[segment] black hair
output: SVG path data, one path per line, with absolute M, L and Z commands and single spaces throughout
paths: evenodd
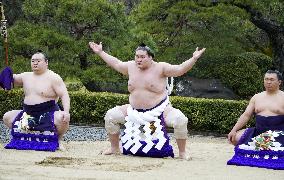
M 38 51 L 34 54 L 42 54 L 44 56 L 44 60 L 47 61 L 48 61 L 48 58 L 46 54 L 41 50 L 36 50 Z
M 142 43 L 137 47 L 136 51 L 141 50 L 146 51 L 148 55 L 152 57 L 153 59 L 155 55 L 154 54 L 153 50 L 145 44 L 143 43 Z
M 266 74 L 276 74 L 279 81 L 280 79 L 282 82 L 283 78 L 282 73 L 281 73 L 277 70 L 273 70 L 271 69 L 267 71 Z

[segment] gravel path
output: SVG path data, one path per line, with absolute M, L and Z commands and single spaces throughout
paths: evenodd
M 63 137 L 64 141 L 86 141 L 107 140 L 107 134 L 105 128 L 101 127 L 81 126 L 70 125 L 70 127 L 66 134 Z M 2 120 L 0 120 L 0 143 L 8 143 L 10 139 L 10 130 L 4 125 Z M 169 136 L 172 137 L 172 133 L 169 133 Z
M 107 139 L 107 135 L 105 129 L 100 127 L 79 126 L 70 125 L 70 128 L 64 136 L 64 141 L 90 141 L 101 140 L 105 140 Z M 2 119 L 0 122 L 0 143 L 7 143 L 10 139 L 10 130 L 4 125 Z

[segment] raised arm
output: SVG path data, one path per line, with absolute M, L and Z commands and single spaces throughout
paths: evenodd
M 204 48 L 200 50 L 199 51 L 197 46 L 195 53 L 194 51 L 192 58 L 189 59 L 185 61 L 181 64 L 177 65 L 172 65 L 167 63 L 163 63 L 163 72 L 164 76 L 169 77 L 175 77 L 180 76 L 184 74 L 190 70 L 193 66 L 195 63 L 204 52 L 207 49 L 205 48 Z
M 100 44 L 97 44 L 93 42 L 89 42 L 89 45 L 93 52 L 100 56 L 108 65 L 117 71 L 125 75 L 128 75 L 128 69 L 127 62 L 123 62 L 118 59 L 117 58 L 112 56 L 108 54 L 102 50 L 102 45 L 101 41 Z
M 245 111 L 244 112 L 239 118 L 237 122 L 234 126 L 231 131 L 228 135 L 228 139 L 230 143 L 233 143 L 233 141 L 236 135 L 237 131 L 241 129 L 245 126 L 252 116 L 255 110 L 255 97 L 256 95 L 252 97 Z

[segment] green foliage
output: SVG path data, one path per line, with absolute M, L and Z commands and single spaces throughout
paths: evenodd
M 90 55 L 92 54 L 88 46 L 89 41 L 104 42 L 104 49 L 114 55 L 119 54 L 122 50 L 124 55 L 129 57 L 129 49 L 125 49 L 129 38 L 128 31 L 131 26 L 129 21 L 124 11 L 124 6 L 120 3 L 111 3 L 106 0 L 84 1 L 79 0 L 67 1 L 61 0 L 57 1 L 51 0 L 25 0 L 23 7 L 23 16 L 22 21 L 18 21 L 13 27 L 9 29 L 11 36 L 11 46 L 14 55 L 21 55 L 28 58 L 34 52 L 39 49 L 44 50 L 48 55 L 50 59 L 68 64 L 84 66 L 89 64 L 87 59 L 91 59 Z
M 2 0 L 1 2 L 3 3 L 4 7 L 4 12 L 5 18 L 6 18 L 8 22 L 8 26 L 11 25 L 9 26 L 13 25 L 16 20 L 20 19 L 23 12 L 22 11 L 22 5 L 24 1 L 25 0 Z
M 259 1 L 249 0 L 229 0 L 231 2 L 234 4 L 237 4 L 248 5 L 255 9 L 261 13 L 268 19 L 270 19 L 278 23 L 283 26 L 284 24 L 284 2 L 281 0 L 263 0 Z M 228 0 L 227 0 L 222 0 L 219 2 L 224 2 L 228 3 L 228 1 Z
M 243 53 L 239 55 L 233 56 L 221 56 L 212 58 L 207 61 L 199 61 L 196 65 L 192 72 L 193 75 L 202 78 L 214 78 L 221 79 L 221 81 L 235 92 L 239 96 L 243 98 L 248 98 L 259 92 L 263 90 L 263 76 L 266 71 L 272 66 L 272 59 L 262 53 L 248 52 L 247 53 Z
M 64 80 L 69 77 L 69 78 L 76 77 L 80 77 L 82 73 L 82 71 L 79 66 L 75 66 L 71 64 L 67 64 L 63 62 L 51 62 L 53 61 L 49 62 L 49 69 L 60 75 L 63 80 Z
M 108 109 L 112 108 L 116 105 L 122 105 L 127 103 L 128 99 L 126 95 L 117 94 L 103 93 L 90 93 L 72 92 L 71 94 L 70 92 L 71 102 L 71 115 L 72 123 L 79 124 L 98 124 L 101 126 L 105 125 L 104 124 L 104 118 L 103 118 Z
M 188 125 L 190 129 L 201 131 L 210 131 L 222 133 L 228 133 L 235 124 L 238 118 L 245 109 L 246 105 L 247 105 L 247 101 L 240 101 L 228 100 L 214 99 L 192 98 L 180 97 L 174 96 L 176 97 L 171 97 L 171 102 L 175 108 L 179 109 L 188 117 L 189 121 Z M 249 122 L 251 123 L 247 125 L 253 125 L 253 123 Z
M 90 91 L 103 91 L 114 92 L 127 93 L 127 77 L 124 76 L 107 66 L 103 65 L 96 65 L 91 68 L 90 68 L 82 73 L 81 80 L 85 87 Z
M 191 57 L 196 47 L 207 47 L 205 55 L 201 58 L 208 61 L 208 57 L 210 57 L 222 54 L 238 54 L 245 51 L 243 45 L 239 41 L 245 37 L 241 33 L 247 25 L 248 20 L 243 20 L 246 14 L 241 10 L 234 7 L 222 5 L 215 7 L 204 8 L 203 6 L 199 6 L 196 2 L 183 0 L 182 1 L 150 0 L 145 0 L 132 12 L 131 17 L 136 23 L 136 28 L 142 32 L 150 34 L 157 45 L 158 51 L 157 58 L 174 64 L 178 64 Z
M 11 91 L 5 91 L 1 89 L 0 90 L 0 103 L 1 101 L 0 108 L 0 114 L 1 120 L 5 113 L 9 111 L 18 109 L 22 109 L 23 93 L 23 91 L 21 90 L 16 89 Z
M 11 61 L 13 62 L 9 62 L 14 74 L 19 74 L 23 72 L 27 72 L 31 71 L 31 63 L 30 59 L 25 58 L 21 56 L 16 56 L 14 60 Z
M 261 1 L 245 0 L 218 0 L 217 4 L 213 5 L 211 0 L 194 1 L 190 0 L 156 0 L 132 1 L 136 8 L 132 10 L 130 16 L 127 16 L 123 2 L 103 0 L 84 1 L 78 0 L 67 1 L 63 0 L 34 0 L 16 1 L 4 1 L 6 16 L 13 26 L 8 26 L 10 52 L 9 56 L 12 60 L 13 69 L 17 73 L 30 70 L 28 63 L 23 58 L 30 58 L 33 53 L 39 49 L 44 50 L 50 59 L 50 68 L 60 75 L 65 79 L 70 76 L 80 78 L 85 84 L 91 82 L 101 89 L 113 88 L 126 90 L 125 79 L 112 72 L 106 77 L 103 70 L 91 70 L 84 72 L 78 68 L 91 68 L 106 64 L 98 56 L 94 56 L 87 45 L 89 41 L 102 42 L 105 51 L 123 60 L 133 59 L 134 51 L 139 43 L 144 42 L 155 50 L 157 61 L 164 61 L 174 64 L 179 64 L 190 57 L 197 46 L 207 48 L 205 53 L 188 75 L 194 75 L 207 78 L 219 78 L 241 96 L 247 97 L 262 89 L 262 83 L 254 79 L 261 77 L 258 71 L 262 74 L 270 64 L 269 58 L 253 52 L 261 52 L 270 56 L 275 53 L 267 35 L 253 24 L 250 16 L 240 5 L 247 5 L 263 14 L 269 20 L 274 21 L 276 25 L 283 26 L 284 19 L 283 2 L 279 0 L 265 0 Z M 3 47 L 1 47 L 0 57 L 4 57 Z M 238 55 L 246 52 L 250 52 L 240 56 Z M 233 56 L 239 56 L 239 61 Z
M 60 32 L 56 29 L 50 26 L 32 24 L 25 21 L 18 21 L 13 27 L 9 29 L 11 49 L 13 50 L 13 55 L 19 55 L 23 56 L 27 58 L 31 58 L 32 54 L 33 54 L 39 50 L 43 51 L 47 54 L 50 61 L 64 61 L 67 63 L 71 63 L 74 56 L 75 49 L 73 45 L 76 42 L 71 38 L 66 35 Z M 13 61 L 17 61 L 16 59 Z
M 229 56 L 224 60 L 228 62 L 221 65 L 220 64 L 218 75 L 222 82 L 226 83 L 236 94 L 242 97 L 250 97 L 255 94 L 261 91 L 262 91 L 263 81 L 263 76 L 255 63 L 246 60 L 238 56 Z
M 81 81 L 75 78 L 71 78 L 69 77 L 64 80 L 66 81 L 64 81 L 68 91 L 86 91 L 86 89 Z
M 261 74 L 265 74 L 267 70 L 271 68 L 272 66 L 272 58 L 268 56 L 261 53 L 253 52 L 248 52 L 240 54 L 240 57 L 244 59 L 245 61 L 249 61 L 252 62 L 257 65 L 258 69 L 260 70 Z
M 228 133 L 234 125 L 241 114 L 245 109 L 248 101 L 240 101 L 213 99 L 192 98 L 182 97 L 170 97 L 173 107 L 180 109 L 188 118 L 189 120 L 188 126 L 189 130 L 210 131 L 221 133 Z M 128 104 L 128 95 L 109 93 L 74 92 L 70 92 L 71 104 L 71 124 L 94 125 L 104 126 L 104 116 L 107 111 L 117 105 Z M 0 90 L 0 99 L 2 103 L 0 105 L 0 114 L 2 117 L 5 112 L 15 109 L 21 109 L 21 105 L 23 92 L 18 90 L 6 91 Z M 249 126 L 254 125 L 251 122 Z

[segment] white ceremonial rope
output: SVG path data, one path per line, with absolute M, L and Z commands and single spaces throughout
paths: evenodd
M 166 100 L 160 105 L 157 107 L 149 111 L 143 112 L 139 112 L 135 109 L 133 109 L 130 105 L 127 109 L 127 114 L 128 114 L 125 119 L 126 120 L 125 127 L 126 127 L 124 131 L 125 133 L 121 138 L 122 143 L 126 143 L 122 146 L 127 150 L 134 144 L 134 145 L 130 150 L 134 155 L 139 149 L 142 145 L 139 141 L 141 140 L 141 135 L 140 137 L 141 132 L 139 128 L 143 125 L 144 125 L 145 134 L 146 140 L 145 138 L 146 146 L 141 150 L 145 153 L 146 153 L 155 145 L 152 141 L 153 137 L 153 135 L 151 135 L 150 122 L 154 122 L 156 129 L 154 134 L 155 134 L 159 141 L 155 147 L 156 149 L 161 150 L 161 149 L 166 141 L 166 138 L 164 137 L 164 133 L 162 130 L 161 121 L 158 117 L 163 113 L 166 107 L 169 103 L 169 97 L 167 96 Z
M 173 77 L 168 77 L 166 80 L 167 85 L 166 88 L 168 92 L 168 96 L 169 95 L 172 93 L 174 84 L 173 81 L 174 83 L 174 78 Z M 168 81 L 168 78 L 170 78 L 171 81 L 169 85 Z

